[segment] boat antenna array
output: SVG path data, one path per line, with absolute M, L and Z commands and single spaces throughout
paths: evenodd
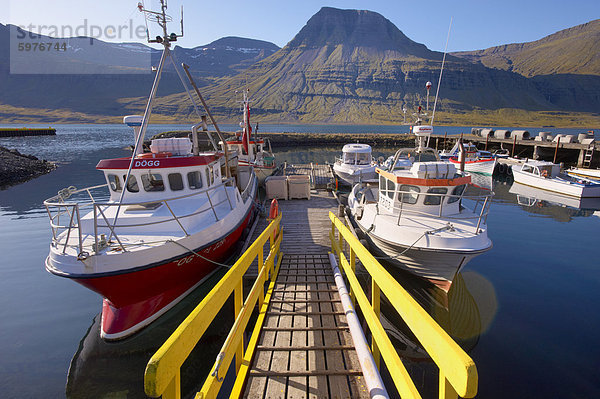
M 434 103 L 430 125 L 433 125 L 434 118 L 439 92 L 442 76 L 447 50 L 450 35 L 452 24 L 453 18 L 451 17 L 450 23 L 448 31 L 446 44 L 443 56 L 442 64 L 438 81 L 438 84 L 436 90 L 436 95 Z
M 161 6 L 161 11 L 159 12 L 146 9 L 142 0 L 137 6 L 138 10 L 144 14 L 146 22 L 147 37 L 149 43 L 157 43 L 163 45 L 163 49 L 152 87 L 142 119 L 140 131 L 134 143 L 134 148 L 127 173 L 125 177 L 125 185 L 129 184 L 129 180 L 136 156 L 145 136 L 158 86 L 165 63 L 167 58 L 170 58 L 174 68 L 183 85 L 189 99 L 190 99 L 199 118 L 203 117 L 195 101 L 179 68 L 174 54 L 170 49 L 171 43 L 183 36 L 183 6 L 181 10 L 181 34 L 169 33 L 168 35 L 167 24 L 172 21 L 172 17 L 166 14 L 167 6 L 167 0 L 160 0 Z M 147 21 L 155 22 L 163 29 L 163 36 L 158 36 L 154 39 L 150 39 Z M 108 242 L 112 238 L 124 197 L 127 190 L 123 189 L 121 193 L 118 205 L 114 219 L 113 227 Z M 218 151 L 218 147 L 211 135 L 207 132 L 208 137 L 216 151 Z

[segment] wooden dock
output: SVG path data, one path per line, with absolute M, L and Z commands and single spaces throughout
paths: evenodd
M 329 186 L 333 187 L 335 183 L 335 178 L 331 166 L 327 164 L 300 164 L 296 165 L 285 163 L 282 171 L 284 175 L 310 175 L 312 187 L 318 189 L 325 189 Z
M 332 193 L 324 190 L 312 190 L 311 199 L 279 200 L 279 208 L 283 215 L 282 224 L 284 239 L 281 248 L 283 258 L 247 382 L 244 397 L 253 398 L 329 398 L 369 397 L 337 290 L 328 256 L 330 248 L 328 233 L 331 229 L 328 212 L 338 212 L 338 202 Z M 266 220 L 261 219 L 253 234 L 253 241 L 267 224 Z M 257 274 L 254 266 L 249 269 L 250 276 Z
M 56 129 L 52 128 L 0 128 L 0 137 L 14 137 L 31 136 L 52 135 L 56 135 Z

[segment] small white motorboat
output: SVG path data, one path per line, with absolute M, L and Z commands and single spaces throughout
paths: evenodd
M 587 179 L 597 180 L 600 181 L 600 169 L 580 168 L 571 168 L 567 170 L 564 172 L 571 176 L 578 177 L 583 177 Z
M 454 276 L 472 258 L 490 249 L 493 245 L 487 234 L 486 220 L 493 192 L 476 188 L 477 195 L 469 196 L 464 193 L 471 182 L 471 176 L 458 172 L 453 164 L 439 161 L 423 162 L 413 162 L 412 157 L 403 156 L 398 150 L 388 170 L 377 168 L 379 183 L 364 183 L 355 185 L 348 198 L 348 203 L 353 219 L 366 237 L 370 248 L 376 255 L 394 265 L 433 282 L 446 291 L 450 288 Z M 472 209 L 468 209 L 466 202 L 473 202 Z
M 497 161 L 490 152 L 478 150 L 476 146 L 472 143 L 464 144 L 465 153 L 464 170 L 489 176 L 493 175 L 494 169 L 496 165 Z M 448 161 L 449 162 L 458 166 L 461 164 L 459 146 L 458 142 L 451 151 L 450 150 Z
M 583 177 L 575 177 L 560 171 L 560 165 L 547 161 L 528 160 L 521 165 L 512 167 L 512 170 L 515 182 L 540 189 L 562 194 L 578 198 L 586 197 L 591 198 L 600 197 L 600 182 Z
M 342 158 L 337 159 L 333 166 L 334 172 L 342 181 L 351 186 L 362 181 L 376 179 L 377 175 L 375 171 L 376 165 L 372 159 L 372 150 L 370 146 L 366 144 L 354 143 L 356 144 L 346 144 L 342 149 Z

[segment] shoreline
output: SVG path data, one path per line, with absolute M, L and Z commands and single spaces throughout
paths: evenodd
M 22 183 L 48 173 L 56 169 L 56 164 L 45 160 L 41 160 L 34 156 L 20 153 L 18 150 L 10 149 L 0 146 L 0 191 L 15 185 Z

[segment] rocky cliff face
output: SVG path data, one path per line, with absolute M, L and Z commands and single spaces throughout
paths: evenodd
M 342 10 L 324 7 L 308 21 L 305 27 L 283 48 L 271 56 L 253 65 L 240 75 L 208 89 L 211 102 L 219 105 L 219 110 L 229 117 L 237 112 L 235 104 L 235 91 L 247 85 L 253 94 L 253 112 L 268 118 L 312 122 L 386 122 L 397 123 L 403 119 L 402 107 L 406 107 L 412 112 L 418 105 L 425 106 L 425 83 L 429 81 L 437 83 L 443 55 L 411 40 L 389 21 L 379 14 L 370 11 Z M 457 57 L 448 56 L 440 92 L 438 110 L 453 111 L 467 111 L 475 109 L 520 108 L 531 110 L 551 109 L 553 105 L 538 88 L 535 82 L 512 72 L 495 70 Z M 429 102 L 433 106 L 435 87 Z

